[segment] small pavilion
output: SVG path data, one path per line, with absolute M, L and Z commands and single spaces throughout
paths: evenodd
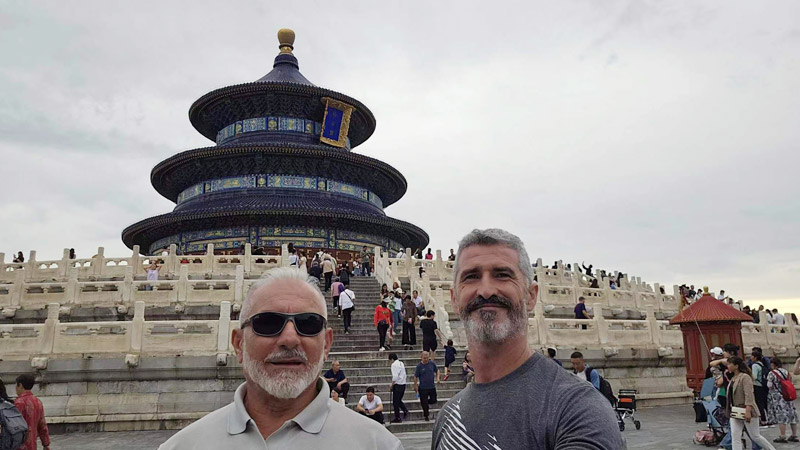
M 732 343 L 742 348 L 741 322 L 752 321 L 752 317 L 709 295 L 707 286 L 701 298 L 680 312 L 670 320 L 670 324 L 680 324 L 683 335 L 687 384 L 693 390 L 700 391 L 707 367 L 710 360 L 710 348 L 721 347 L 727 343 Z

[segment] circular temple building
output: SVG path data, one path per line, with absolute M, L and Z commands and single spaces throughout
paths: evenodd
M 280 53 L 275 59 L 272 71 L 256 81 L 217 89 L 199 98 L 189 109 L 190 122 L 200 133 L 215 142 L 215 146 L 185 151 L 162 161 L 151 171 L 151 182 L 159 193 L 177 204 L 172 212 L 143 220 L 128 227 L 121 234 L 128 248 L 138 244 L 142 252 L 152 255 L 160 253 L 174 243 L 182 254 L 202 253 L 210 243 L 218 253 L 239 253 L 246 243 L 270 253 L 291 242 L 298 248 L 331 250 L 345 260 L 364 246 L 379 246 L 392 253 L 402 248 L 422 249 L 429 243 L 428 235 L 418 226 L 386 216 L 383 209 L 399 200 L 407 192 L 406 180 L 398 170 L 378 160 L 351 151 L 372 136 L 376 123 L 373 113 L 357 99 L 312 84 L 300 73 L 297 59 L 292 53 L 295 33 L 284 28 L 278 32 Z

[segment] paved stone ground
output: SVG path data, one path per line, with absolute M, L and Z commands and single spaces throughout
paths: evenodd
M 637 414 L 637 419 L 642 422 L 642 430 L 636 431 L 631 423 L 626 423 L 625 435 L 630 449 L 683 449 L 692 448 L 692 437 L 695 431 L 703 428 L 704 424 L 694 422 L 694 414 L 691 405 L 641 409 Z M 52 436 L 51 450 L 135 450 L 156 449 L 163 442 L 175 433 L 174 431 L 140 431 L 136 432 L 115 432 L 77 433 Z M 406 450 L 430 450 L 430 433 L 425 433 L 410 433 L 399 435 Z M 771 441 L 778 436 L 778 428 L 762 429 L 762 433 Z M 791 444 L 773 444 L 779 449 L 799 449 L 800 445 Z M 800 402 L 796 405 L 800 408 Z

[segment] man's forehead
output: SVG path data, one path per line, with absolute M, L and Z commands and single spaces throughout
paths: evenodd
M 519 261 L 519 253 L 515 250 L 507 246 L 500 244 L 494 244 L 490 245 L 473 245 L 459 252 L 458 259 L 459 269 L 462 270 L 467 267 L 474 268 L 474 267 L 504 265 L 518 265 Z
M 303 281 L 287 279 L 288 280 L 278 280 L 260 288 L 255 291 L 251 299 L 254 312 L 269 311 L 283 312 L 287 313 L 310 312 L 323 313 L 320 303 L 315 297 L 319 295 L 314 291 L 313 287 Z

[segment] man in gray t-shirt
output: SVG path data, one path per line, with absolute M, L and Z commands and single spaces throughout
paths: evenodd
M 556 364 L 549 363 L 540 353 L 536 353 L 521 366 L 499 380 L 487 383 L 472 383 L 452 398 L 437 416 L 432 443 L 432 449 L 560 449 L 623 449 L 615 417 L 608 401 L 592 386 L 578 379 Z
M 625 445 L 609 402 L 594 388 L 532 350 L 527 341 L 527 312 L 535 307 L 538 292 L 527 253 L 518 236 L 499 229 L 474 230 L 461 240 L 454 267 L 452 305 L 465 327 L 475 375 L 474 382 L 447 402 L 436 418 L 431 450 L 451 449 L 500 450 L 530 449 L 537 450 L 621 450 Z

